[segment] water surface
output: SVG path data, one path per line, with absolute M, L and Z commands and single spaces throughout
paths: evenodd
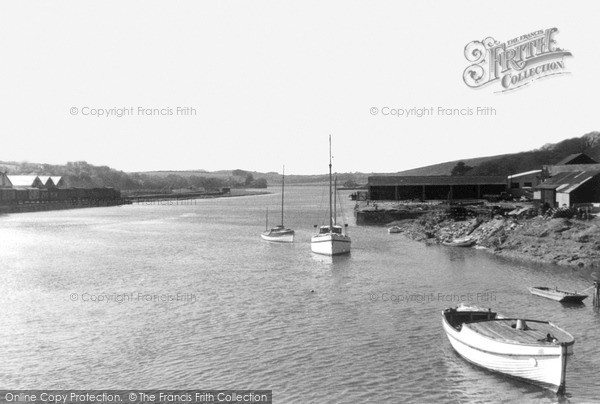
M 289 245 L 267 243 L 258 236 L 264 230 L 266 206 L 270 208 L 273 225 L 277 224 L 280 194 L 234 198 L 199 200 L 193 205 L 143 205 L 17 214 L 0 217 L 0 294 L 4 300 L 0 316 L 0 383 L 4 388 L 39 389 L 150 389 L 154 388 L 209 389 L 272 389 L 277 403 L 434 402 L 599 402 L 596 384 L 600 367 L 600 314 L 590 306 L 566 306 L 528 294 L 527 285 L 546 285 L 581 290 L 592 285 L 584 274 L 568 269 L 535 265 L 500 259 L 484 251 L 427 246 L 387 232 L 383 227 L 354 227 L 351 203 L 343 192 L 344 213 L 353 239 L 352 255 L 333 260 L 310 253 L 311 226 L 325 222 L 327 201 L 321 187 L 286 188 L 286 225 L 296 229 L 296 243 Z M 455 354 L 441 328 L 441 310 L 460 303 L 461 296 L 471 303 L 493 308 L 506 315 L 549 320 L 570 331 L 576 338 L 575 353 L 568 365 L 566 398 L 492 374 L 468 364 Z

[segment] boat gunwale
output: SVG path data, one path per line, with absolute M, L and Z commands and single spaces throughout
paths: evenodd
M 566 370 L 568 351 L 568 346 L 574 344 L 574 339 L 571 334 L 552 323 L 541 320 L 529 320 L 535 322 L 546 323 L 564 332 L 573 338 L 570 343 L 561 343 L 551 347 L 554 348 L 560 348 L 560 353 L 544 354 L 540 355 L 520 354 L 505 354 L 486 350 L 470 344 L 464 341 L 460 336 L 461 330 L 454 327 L 448 320 L 448 316 L 452 313 L 457 312 L 456 308 L 449 308 L 442 311 L 442 318 L 443 326 L 446 336 L 450 339 L 451 345 L 457 343 L 475 350 L 496 356 L 510 358 L 514 357 L 547 358 L 560 357 L 562 362 L 561 371 L 561 379 L 559 384 L 545 382 L 530 378 L 517 376 L 513 374 L 494 369 L 477 362 L 462 354 L 453 346 L 453 351 L 460 357 L 467 362 L 483 370 L 506 377 L 532 384 L 548 389 L 558 394 L 564 394 L 566 387 Z M 478 310 L 471 312 L 483 314 L 487 312 Z M 482 337 L 490 339 L 482 334 L 478 333 Z M 515 345 L 525 346 L 529 344 L 517 344 Z M 504 320 L 504 318 L 496 318 L 496 320 Z M 469 311 L 462 311 L 462 313 L 469 313 Z M 533 346 L 538 347 L 541 345 L 534 345 Z M 487 313 L 491 313 L 490 309 Z
M 464 345 L 472 349 L 492 355 L 503 357 L 524 357 L 545 358 L 556 357 L 562 355 L 559 353 L 555 353 L 547 354 L 549 353 L 539 354 L 528 354 L 501 353 L 484 349 L 466 342 L 454 335 L 447 333 L 446 334 L 450 337 Z M 562 346 L 557 344 L 558 345 L 551 346 L 551 348 L 562 348 Z M 510 344 L 512 345 L 525 346 L 529 346 L 526 344 Z M 454 329 L 458 335 L 461 331 Z M 542 345 L 532 345 L 535 347 L 539 347 Z M 484 336 L 482 334 L 478 334 Z
M 485 319 L 466 322 L 461 323 L 461 326 L 470 324 L 481 323 L 496 321 L 514 321 L 521 320 L 527 322 L 545 324 L 557 329 L 570 337 L 570 341 L 560 342 L 556 344 L 549 346 L 537 343 L 527 343 L 496 338 L 484 334 L 473 328 L 468 329 L 484 338 L 494 341 L 497 341 L 505 344 L 528 347 L 560 347 L 564 346 L 567 347 L 575 343 L 575 339 L 572 334 L 558 326 L 548 321 L 517 318 L 495 318 L 493 319 Z M 443 320 L 454 330 L 459 334 L 462 330 L 462 326 L 460 330 L 453 326 L 447 319 L 447 314 L 452 313 L 449 311 L 443 311 Z M 467 310 L 460 313 L 469 313 Z M 487 313 L 479 311 L 475 313 Z M 471 345 L 465 343 L 466 345 L 471 346 Z M 479 349 L 485 352 L 485 350 Z M 471 347 L 477 349 L 476 347 Z

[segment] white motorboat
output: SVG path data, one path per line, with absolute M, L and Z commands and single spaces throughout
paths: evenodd
M 564 392 L 568 354 L 572 354 L 574 339 L 572 335 L 553 324 L 546 321 L 505 318 L 490 310 L 460 306 L 462 307 L 445 309 L 442 314 L 443 327 L 451 344 L 458 354 L 471 363 L 496 372 L 550 389 L 558 393 Z

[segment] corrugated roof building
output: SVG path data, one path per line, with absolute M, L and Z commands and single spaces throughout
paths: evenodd
M 600 169 L 565 172 L 558 173 L 544 182 L 535 187 L 534 195 L 534 199 L 541 201 L 542 204 L 547 204 L 552 207 L 561 207 L 565 206 L 570 207 L 575 204 L 600 202 Z M 592 166 L 597 166 L 593 163 Z

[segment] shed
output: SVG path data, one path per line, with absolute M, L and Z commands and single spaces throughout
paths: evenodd
M 543 204 L 547 204 L 552 207 L 560 207 L 565 206 L 569 207 L 575 204 L 582 203 L 595 203 L 600 202 L 600 170 L 589 170 L 587 171 L 561 172 L 544 182 L 535 187 L 534 199 L 538 200 Z
M 520 197 L 521 196 L 531 196 L 531 193 L 534 187 L 538 185 L 541 181 L 542 175 L 542 170 L 540 169 L 515 174 L 508 176 L 509 191 L 512 195 Z

